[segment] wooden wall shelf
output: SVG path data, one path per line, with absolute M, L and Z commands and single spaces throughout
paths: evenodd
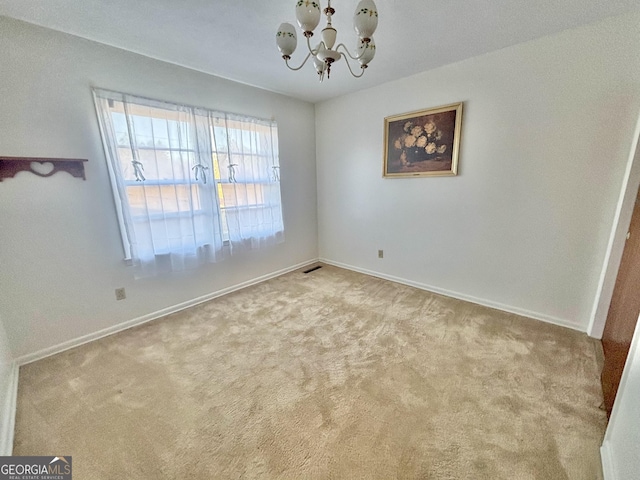
M 53 158 L 31 157 L 0 157 L 0 183 L 3 179 L 14 177 L 18 172 L 25 171 L 29 171 L 41 177 L 48 177 L 59 171 L 66 171 L 74 177 L 86 179 L 84 167 L 84 162 L 89 161 L 86 159 L 73 159 Z M 36 170 L 33 168 L 32 163 L 40 164 Z

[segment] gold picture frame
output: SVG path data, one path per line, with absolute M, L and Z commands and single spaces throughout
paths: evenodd
M 463 102 L 453 104 L 386 117 L 384 121 L 384 156 L 383 177 L 398 178 L 432 176 L 457 176 L 461 131 Z

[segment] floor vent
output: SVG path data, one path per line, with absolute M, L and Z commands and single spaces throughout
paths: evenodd
M 323 267 L 321 266 L 315 266 L 303 272 L 305 274 L 307 274 L 319 269 Z

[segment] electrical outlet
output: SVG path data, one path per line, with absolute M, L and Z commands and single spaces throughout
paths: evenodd
M 378 250 L 378 258 L 383 258 L 383 250 Z
M 120 288 L 115 289 L 115 292 L 116 300 L 123 300 L 126 298 L 126 294 L 125 289 L 124 287 Z

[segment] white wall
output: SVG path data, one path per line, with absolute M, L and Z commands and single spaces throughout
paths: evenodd
M 320 256 L 327 260 L 536 317 L 586 331 L 640 106 L 640 16 L 636 14 L 611 19 L 481 56 L 316 105 L 316 128 Z M 382 179 L 383 117 L 460 101 L 464 101 L 460 168 L 458 177 L 395 179 Z M 408 48 L 406 55 L 429 55 L 429 51 L 413 52 Z M 384 249 L 384 259 L 377 259 L 377 249 Z
M 634 208 L 640 183 L 640 115 L 637 122 L 632 146 L 623 181 L 623 185 L 619 197 L 612 228 L 596 295 L 593 306 L 588 332 L 590 336 L 600 339 L 603 334 L 606 322 L 625 245 L 626 239 Z
M 17 358 L 266 274 L 317 258 L 317 240 L 314 111 L 313 105 L 53 31 L 0 17 L 0 155 L 88 158 L 86 182 L 62 173 L 44 179 L 25 172 L 0 184 L 0 312 L 6 320 L 7 336 Z M 275 117 L 279 125 L 283 209 L 286 241 L 279 246 L 231 258 L 190 273 L 148 280 L 134 280 L 131 268 L 125 266 L 111 190 L 91 95 L 91 85 L 161 99 L 268 118 Z M 127 300 L 115 302 L 114 288 L 126 287 Z
M 10 455 L 12 450 L 13 436 L 13 430 L 15 418 L 15 401 L 17 390 L 17 368 L 10 350 L 2 318 L 0 315 L 0 455 Z
M 640 458 L 637 454 L 640 450 L 640 413 L 638 407 L 640 399 L 640 319 L 639 319 L 627 360 L 606 433 L 602 449 L 603 468 L 605 475 L 605 480 L 637 480 L 640 475 Z

